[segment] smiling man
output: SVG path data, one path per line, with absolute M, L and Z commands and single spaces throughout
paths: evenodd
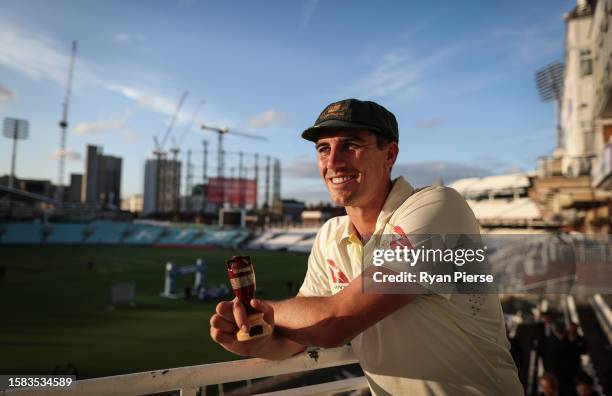
M 247 342 L 237 342 L 235 335 L 237 329 L 249 330 L 244 309 L 237 301 L 219 303 L 211 321 L 211 337 L 226 349 L 243 356 L 282 359 L 303 351 L 306 346 L 336 347 L 350 342 L 367 377 L 372 393 L 378 395 L 517 395 L 523 393 L 509 349 L 500 302 L 495 294 L 445 294 L 433 292 L 417 285 L 410 291 L 392 294 L 365 292 L 364 285 L 376 269 L 368 259 L 383 235 L 395 235 L 399 244 L 410 243 L 413 235 L 478 235 L 479 227 L 465 200 L 454 190 L 443 187 L 429 187 L 417 190 L 402 178 L 391 179 L 391 170 L 397 158 L 399 137 L 397 121 L 392 113 L 374 102 L 349 99 L 327 105 L 312 127 L 303 132 L 302 137 L 315 143 L 319 172 L 334 202 L 345 207 L 347 215 L 328 220 L 318 232 L 309 258 L 307 275 L 297 297 L 282 301 L 251 300 L 252 307 L 264 313 L 264 318 L 274 329 L 272 335 Z

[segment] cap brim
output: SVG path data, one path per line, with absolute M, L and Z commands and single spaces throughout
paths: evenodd
M 378 128 L 356 123 L 349 122 L 337 120 L 328 120 L 316 125 L 311 127 L 303 131 L 301 136 L 305 139 L 310 141 L 317 142 L 321 133 L 332 130 L 364 130 L 373 132 L 379 134 L 383 134 Z

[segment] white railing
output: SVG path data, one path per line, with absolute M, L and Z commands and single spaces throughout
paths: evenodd
M 600 325 L 606 336 L 610 345 L 612 345 L 612 312 L 608 305 L 604 300 L 600 294 L 595 294 L 590 300 L 591 305 L 595 312 Z
M 584 336 L 582 328 L 580 326 L 580 320 L 578 315 L 575 301 L 572 295 L 568 295 L 563 301 L 564 305 L 565 317 L 566 324 L 573 322 L 579 326 L 577 331 L 580 336 Z M 581 356 L 581 363 L 583 371 L 584 371 L 593 378 L 594 382 L 594 388 L 599 394 L 603 394 L 603 392 L 596 372 L 589 354 L 587 353 Z
M 195 396 L 199 393 L 204 395 L 206 386 L 312 370 L 357 363 L 357 359 L 350 346 L 329 349 L 312 349 L 285 360 L 275 361 L 260 359 L 249 359 L 136 373 L 75 381 L 69 388 L 32 389 L 28 388 L 0 392 L 0 396 L 35 395 L 79 395 L 97 396 L 120 395 L 144 395 L 178 390 L 182 396 Z M 330 394 L 366 388 L 368 386 L 365 377 L 352 378 L 270 393 L 268 395 L 309 395 Z

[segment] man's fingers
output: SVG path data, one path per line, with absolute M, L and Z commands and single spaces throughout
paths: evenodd
M 245 309 L 242 303 L 238 299 L 234 299 L 233 304 L 233 315 L 235 322 L 239 329 L 245 332 L 249 332 L 249 325 Z
M 211 327 L 211 329 L 210 334 L 212 339 L 216 342 L 220 344 L 228 344 L 236 341 L 235 338 L 233 334 L 221 331 L 218 329 Z
M 232 322 L 226 319 L 220 315 L 215 314 L 211 317 L 210 322 L 211 328 L 215 328 L 221 331 L 230 333 L 234 333 L 237 331 L 237 327 L 233 320 L 233 315 L 232 318 Z
M 229 321 L 234 321 L 233 308 L 233 301 L 223 301 L 219 303 L 218 303 L 216 307 L 216 313 L 221 316 L 225 319 Z
M 263 313 L 264 315 L 264 319 L 268 324 L 273 325 L 274 325 L 274 314 L 273 309 L 271 305 L 266 303 L 261 300 L 257 299 L 252 299 L 250 303 L 252 307 L 258 311 Z

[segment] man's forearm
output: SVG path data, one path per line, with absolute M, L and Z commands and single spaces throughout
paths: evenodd
M 266 343 L 265 346 L 258 350 L 254 357 L 272 360 L 281 360 L 286 359 L 303 351 L 306 347 L 305 345 L 295 342 L 280 334 L 275 330 L 272 334 L 269 343 Z
M 333 297 L 299 297 L 280 301 L 266 301 L 273 307 L 275 314 L 275 328 L 279 333 L 293 341 L 303 345 L 327 347 L 334 347 L 350 340 L 344 339 L 342 333 L 335 331 L 333 327 L 339 325 L 341 320 L 343 326 L 350 326 L 351 318 L 347 317 L 340 318 L 335 311 Z

